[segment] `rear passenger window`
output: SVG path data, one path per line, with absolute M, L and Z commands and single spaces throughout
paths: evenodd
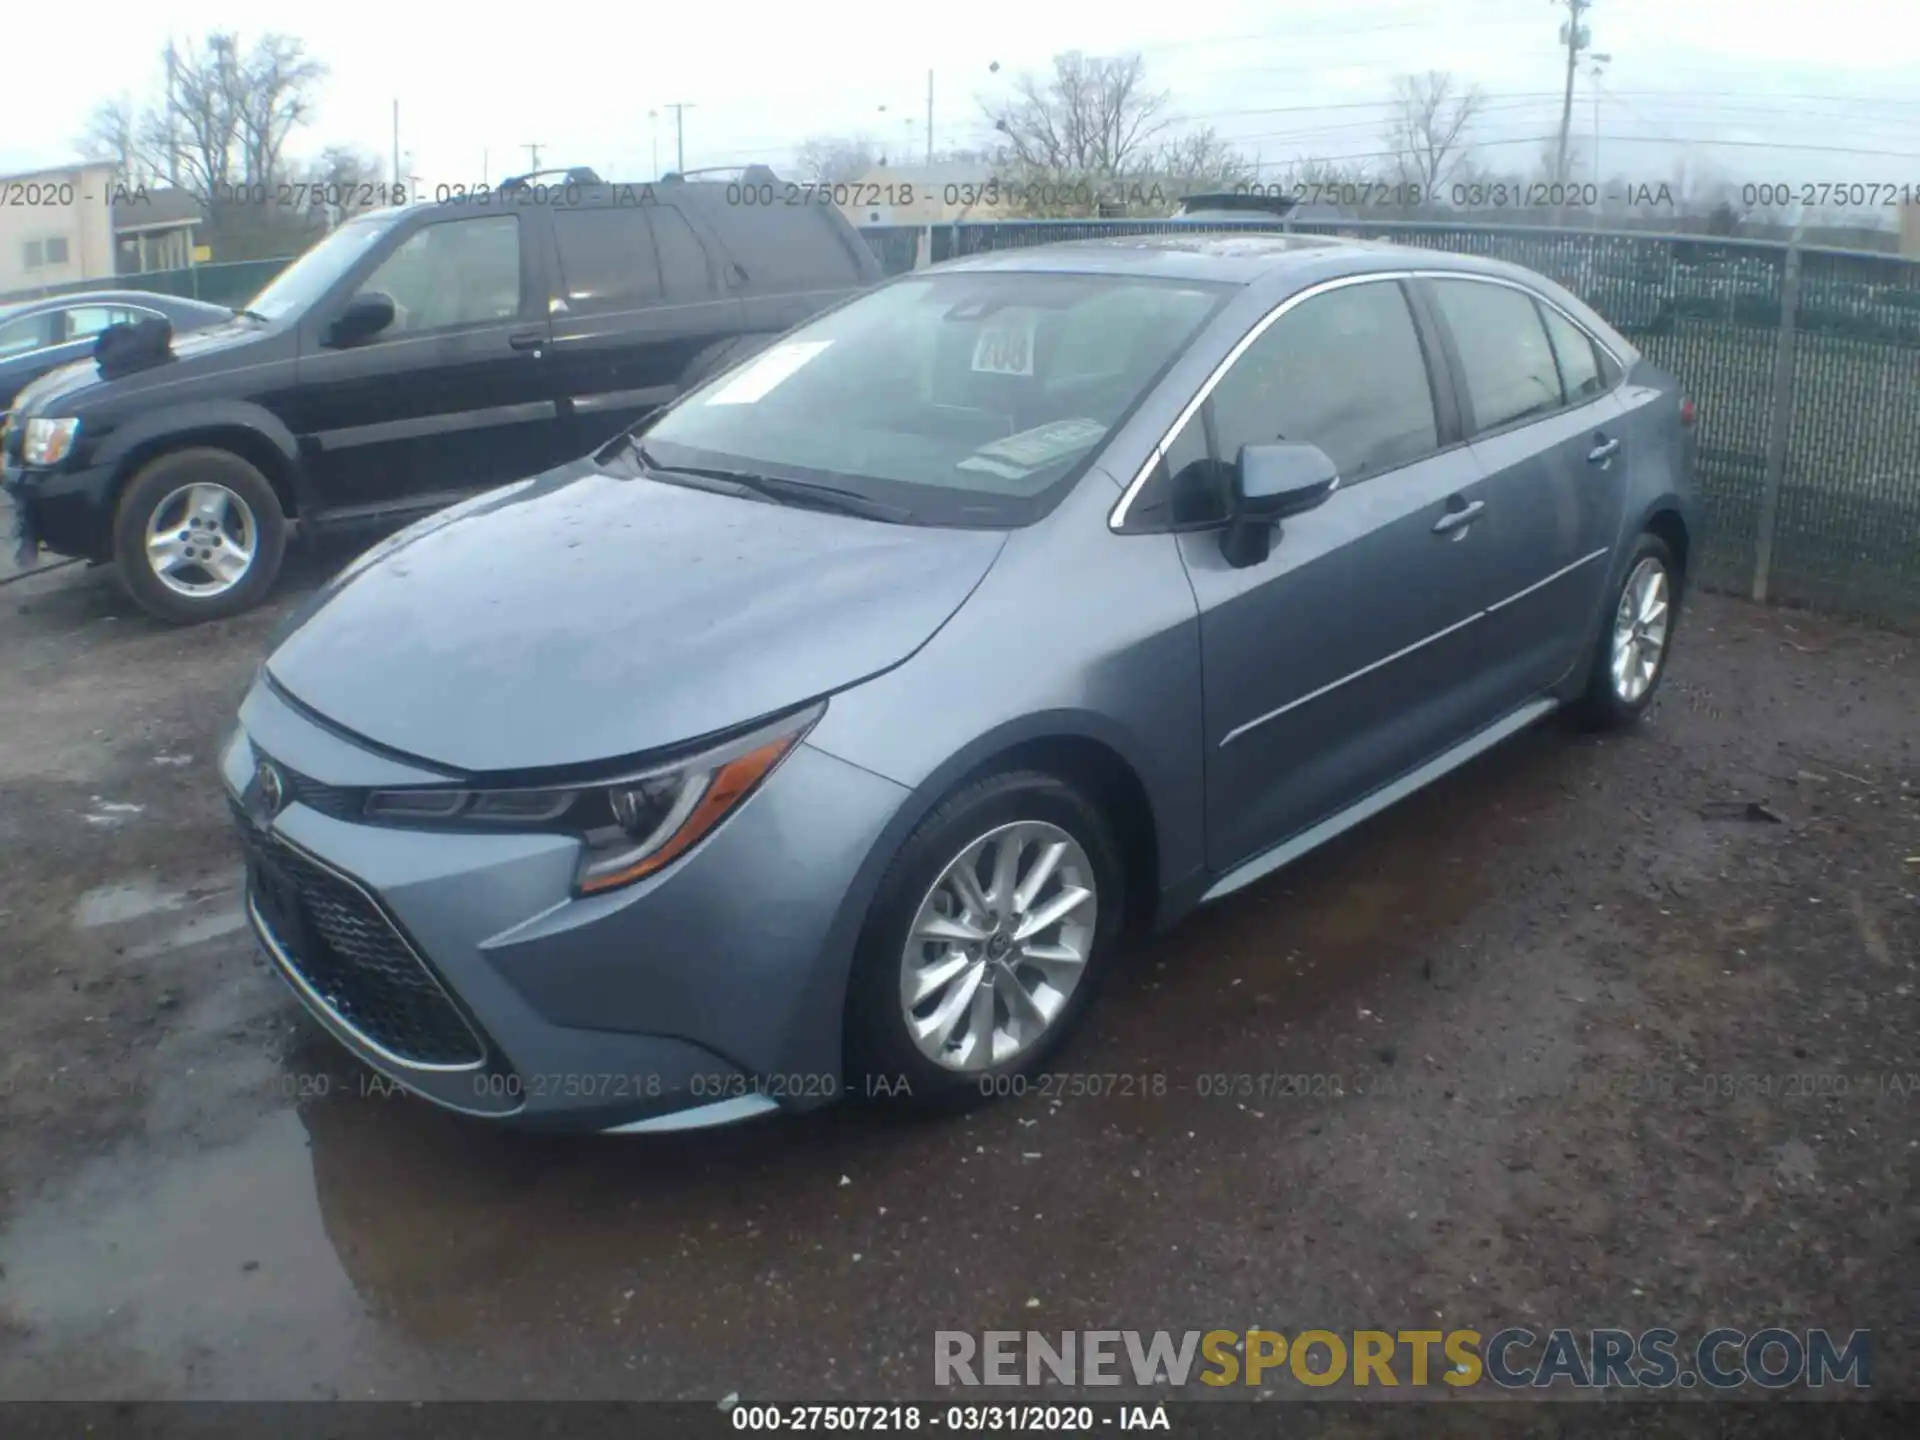
M 1168 447 L 1164 471 L 1150 483 L 1135 511 L 1142 521 L 1183 527 L 1223 520 L 1230 510 L 1232 474 L 1242 446 L 1296 440 L 1317 445 L 1334 461 L 1343 483 L 1357 482 L 1421 458 L 1439 448 L 1437 419 L 1424 354 L 1405 298 L 1397 282 L 1374 282 L 1346 286 L 1308 299 L 1281 317 L 1244 353 Z
M 684 216 L 670 206 L 655 206 L 648 210 L 658 248 L 660 268 L 668 301 L 695 301 L 710 298 L 716 291 L 706 251 Z
M 716 203 L 704 211 L 730 255 L 745 272 L 748 288 L 765 294 L 841 287 L 856 284 L 861 279 L 854 259 L 838 232 L 836 217 L 810 206 L 764 208 Z
M 1483 432 L 1561 408 L 1564 403 L 1558 368 L 1538 309 L 1528 292 L 1504 285 L 1478 281 L 1442 279 L 1429 282 L 1460 357 L 1476 429 Z
M 635 307 L 657 300 L 661 294 L 661 280 L 646 211 L 637 205 L 599 209 L 554 208 L 551 218 L 568 309 L 587 312 Z
M 1566 397 L 1570 403 L 1577 403 L 1597 396 L 1607 388 L 1602 379 L 1596 347 L 1589 336 L 1558 311 L 1543 305 L 1541 310 L 1558 365 Z

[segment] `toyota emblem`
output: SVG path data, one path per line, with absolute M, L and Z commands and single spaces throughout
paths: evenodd
M 286 787 L 284 778 L 278 768 L 269 761 L 262 760 L 257 767 L 256 782 L 262 809 L 267 818 L 274 817 L 283 809 L 286 802 Z

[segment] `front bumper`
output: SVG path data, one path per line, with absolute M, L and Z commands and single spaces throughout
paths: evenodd
M 12 541 L 16 563 L 24 569 L 34 564 L 41 547 L 66 556 L 105 561 L 112 557 L 113 491 L 113 466 L 101 466 L 72 471 L 16 468 L 0 465 L 0 479 L 11 502 L 14 518 Z
M 661 875 L 607 895 L 571 898 L 577 843 L 564 835 L 425 832 L 373 825 L 327 813 L 329 787 L 432 783 L 445 778 L 352 746 L 257 683 L 219 763 L 249 855 L 248 915 L 272 965 L 324 1027 L 371 1068 L 429 1100 L 470 1115 L 566 1129 L 657 1130 L 730 1122 L 777 1108 L 806 1109 L 837 1097 L 841 1081 L 839 1017 L 860 903 L 857 883 L 906 790 L 802 744 L 731 818 Z M 262 812 L 257 766 L 265 756 L 295 779 L 284 807 L 269 819 Z

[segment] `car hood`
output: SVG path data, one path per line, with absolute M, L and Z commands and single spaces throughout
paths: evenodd
M 444 511 L 375 548 L 315 597 L 268 658 L 267 673 L 283 692 L 327 721 L 405 756 L 470 773 L 521 771 L 625 759 L 737 726 L 858 682 L 903 661 L 932 636 L 979 583 L 1005 543 L 1002 532 L 897 525 L 772 504 L 610 474 L 582 462 Z
M 224 353 L 258 344 L 276 332 L 256 321 L 238 319 L 205 329 L 173 332 L 170 348 L 173 358 L 109 381 L 102 378 L 92 354 L 48 372 L 20 390 L 13 408 L 23 418 L 29 414 L 49 415 L 93 398 L 94 393 L 122 393 L 161 381 L 182 379 L 184 365 L 198 371 L 225 362 Z

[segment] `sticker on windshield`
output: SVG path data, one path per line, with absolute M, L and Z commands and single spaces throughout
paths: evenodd
M 749 363 L 705 401 L 705 405 L 728 405 L 756 403 L 831 345 L 831 341 L 790 343 L 773 347 Z
M 1033 376 L 1033 356 L 1036 316 L 1032 309 L 1014 309 L 1003 310 L 984 326 L 976 342 L 971 367 L 974 372 L 1025 377 Z
M 1020 479 L 1049 464 L 1086 448 L 1106 433 L 1107 425 L 1089 418 L 1070 418 L 1042 425 L 981 447 L 967 458 L 958 462 L 956 468 Z

